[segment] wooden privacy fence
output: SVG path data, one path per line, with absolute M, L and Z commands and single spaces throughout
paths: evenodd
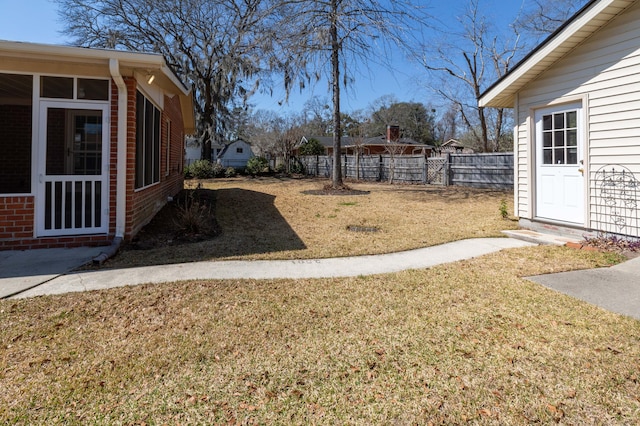
M 434 157 L 428 158 L 422 155 L 341 155 L 341 162 L 343 177 L 360 180 L 406 183 L 469 186 L 473 187 L 507 189 L 513 188 L 513 153 L 492 153 L 490 154 L 449 154 L 445 157 Z M 294 160 L 302 167 L 307 175 L 330 178 L 333 160 L 331 156 L 322 155 L 320 156 L 302 156 Z

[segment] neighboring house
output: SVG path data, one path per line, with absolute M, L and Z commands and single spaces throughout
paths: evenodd
M 467 148 L 458 141 L 454 139 L 450 139 L 441 145 L 435 149 L 439 155 L 443 155 L 448 153 L 457 154 L 469 154 L 474 153 L 473 149 Z
M 398 126 L 387 126 L 387 134 L 376 137 L 368 138 L 346 137 L 341 137 L 341 150 L 344 154 L 353 155 L 358 151 L 364 155 L 382 155 L 386 154 L 401 155 L 423 155 L 430 156 L 434 147 L 426 144 L 421 144 L 413 139 L 400 137 Z M 333 137 L 319 137 L 315 136 L 310 138 L 316 139 L 325 147 L 327 155 L 332 155 L 333 151 Z M 309 140 L 305 137 L 303 137 L 298 147 Z
M 0 157 L 0 249 L 22 249 L 110 244 L 116 238 L 127 239 L 136 234 L 183 185 L 184 136 L 195 131 L 192 94 L 168 68 L 161 55 L 4 41 L 0 41 L 0 145 L 3 153 Z
M 189 165 L 198 160 L 202 159 L 202 145 L 198 138 L 194 136 L 190 136 L 185 139 L 185 157 L 186 165 Z M 211 148 L 212 162 L 216 162 L 220 154 L 224 148 L 224 145 L 213 143 Z
M 230 143 L 223 148 L 217 155 L 216 161 L 225 167 L 242 168 L 246 167 L 248 160 L 254 156 L 251 145 L 243 140 L 237 140 Z
M 514 139 L 515 165 L 515 212 L 524 227 L 561 228 L 579 234 L 591 231 L 640 236 L 640 90 L 640 2 L 629 0 L 592 0 L 480 97 L 479 106 L 513 107 L 515 120 Z
M 294 150 L 294 155 L 299 156 L 299 149 L 303 144 L 307 143 L 309 139 L 315 139 L 319 141 L 321 145 L 325 147 L 325 155 L 330 155 L 333 151 L 333 136 L 308 136 L 310 137 L 303 136 L 298 144 Z M 345 145 L 352 145 L 354 138 L 353 138 L 344 135 L 341 139 L 341 147 L 344 152 Z

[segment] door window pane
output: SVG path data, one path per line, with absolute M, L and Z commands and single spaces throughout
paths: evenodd
M 554 163 L 557 164 L 565 164 L 564 149 L 565 148 L 557 148 L 555 149 L 554 150 Z
M 542 116 L 542 141 L 538 142 L 542 144 L 542 160 L 543 164 L 554 165 L 578 164 L 578 147 L 577 110 L 571 110 Z
M 57 108 L 48 108 L 47 113 L 47 134 L 46 171 L 47 175 L 100 175 L 102 166 L 102 111 L 96 110 L 73 110 Z
M 555 131 L 554 134 L 554 142 L 553 146 L 557 147 L 561 147 L 564 146 L 564 131 Z
M 559 114 L 554 114 L 554 129 L 561 129 L 565 127 L 564 122 L 564 113 L 557 113 Z

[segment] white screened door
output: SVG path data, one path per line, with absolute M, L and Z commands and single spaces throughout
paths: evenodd
M 38 236 L 58 236 L 107 233 L 108 229 L 108 141 L 107 106 L 99 104 L 88 104 L 53 102 L 42 102 L 40 110 L 40 139 L 38 161 L 38 187 L 36 211 L 36 228 Z
M 585 213 L 585 193 L 583 171 L 583 122 L 581 104 L 572 104 L 538 110 L 535 115 L 536 177 L 536 217 L 577 224 L 584 225 Z

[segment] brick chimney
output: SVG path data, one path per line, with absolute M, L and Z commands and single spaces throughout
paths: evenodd
M 387 125 L 387 142 L 392 142 L 396 143 L 399 141 L 400 137 L 400 127 L 398 126 L 391 125 Z

